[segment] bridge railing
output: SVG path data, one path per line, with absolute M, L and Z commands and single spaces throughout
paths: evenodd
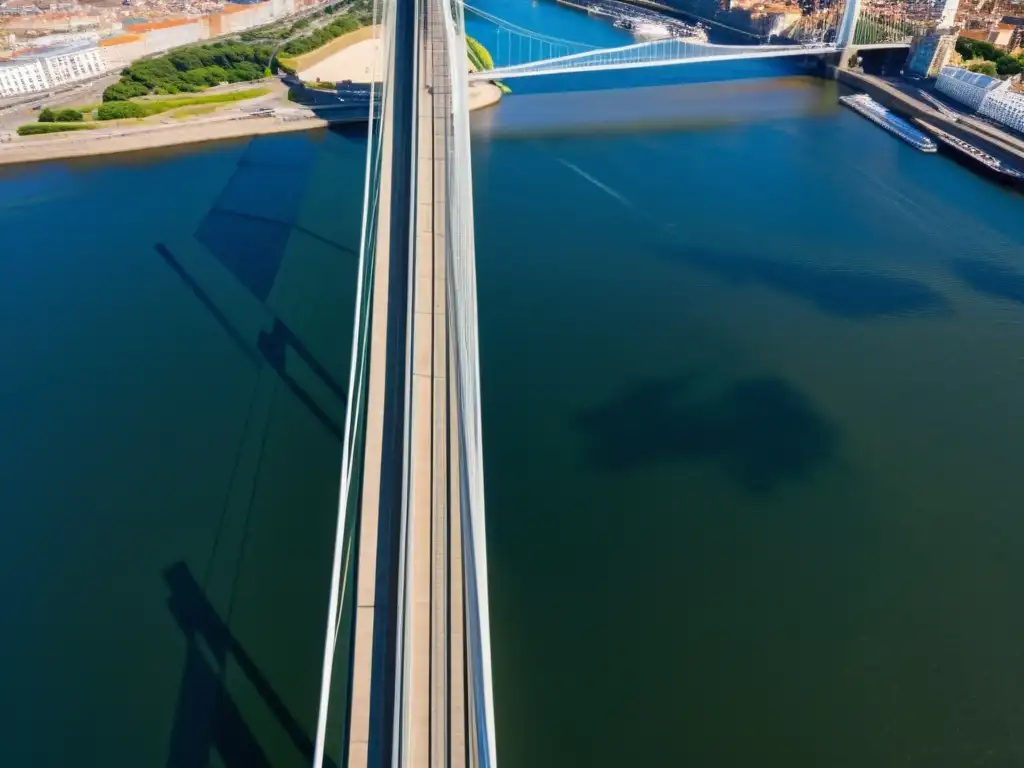
M 446 136 L 447 162 L 446 273 L 449 344 L 454 360 L 454 389 L 456 432 L 452 442 L 458 452 L 458 492 L 462 549 L 466 643 L 469 755 L 471 768 L 493 768 L 497 765 L 492 682 L 481 419 L 477 295 L 468 91 L 468 59 L 466 49 L 464 11 L 460 0 L 439 0 L 444 21 L 451 86 L 451 121 Z
M 328 731 L 340 741 L 346 728 L 349 674 L 335 675 L 335 668 L 346 669 L 351 660 L 337 657 L 339 641 L 354 608 L 352 586 L 357 537 L 358 506 L 360 502 L 364 436 L 366 427 L 370 343 L 371 298 L 377 238 L 377 214 L 380 200 L 383 130 L 390 111 L 385 83 L 390 81 L 391 37 L 388 33 L 394 3 L 378 0 L 373 5 L 374 37 L 383 53 L 375 58 L 370 79 L 371 103 L 377 102 L 378 108 L 368 121 L 366 170 L 364 179 L 362 223 L 357 271 L 355 305 L 345 421 L 343 436 L 338 505 L 317 725 L 314 746 L 313 768 L 335 762 L 328 759 Z M 337 677 L 344 680 L 345 690 L 335 690 Z M 343 638 L 342 647 L 348 648 L 347 639 Z

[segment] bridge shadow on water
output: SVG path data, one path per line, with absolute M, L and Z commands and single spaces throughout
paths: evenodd
M 254 341 L 236 326 L 221 307 L 215 302 L 166 245 L 159 243 L 154 246 L 156 251 L 180 278 L 227 334 L 238 349 L 255 365 L 268 364 L 292 393 L 337 440 L 343 440 L 343 429 L 289 371 L 287 351 L 291 349 L 307 365 L 343 406 L 348 402 L 345 390 L 284 322 L 273 316 L 271 331 L 259 330 Z
M 1024 304 L 1024 274 L 1007 265 L 995 262 L 977 259 L 964 258 L 954 260 L 951 264 L 951 270 L 956 276 L 974 290 L 989 296 Z
M 952 309 L 947 299 L 925 283 L 910 278 L 876 272 L 831 268 L 810 264 L 743 255 L 682 248 L 674 250 L 669 256 L 672 261 L 696 268 L 734 283 L 755 283 L 806 301 L 825 313 L 843 318 L 860 320 L 881 317 L 920 315 L 949 315 Z
M 266 302 L 277 279 L 289 240 L 297 231 L 355 259 L 359 255 L 352 248 L 323 236 L 298 223 L 299 212 L 317 159 L 318 148 L 309 142 L 274 143 L 274 156 L 265 155 L 262 143 L 252 142 L 237 162 L 235 170 L 195 232 L 195 236 L 260 302 Z
M 210 764 L 211 752 L 216 752 L 225 768 L 270 768 L 271 764 L 224 683 L 224 671 L 229 660 L 233 661 L 291 741 L 305 764 L 312 764 L 313 742 L 302 726 L 291 713 L 265 676 L 207 599 L 200 586 L 184 563 L 178 562 L 163 571 L 163 578 L 170 591 L 168 606 L 187 643 L 185 664 L 182 675 L 166 768 L 204 768 Z M 337 768 L 329 758 L 324 763 L 330 768 Z
M 347 400 L 345 389 L 298 336 L 270 307 L 270 297 L 278 279 L 290 240 L 297 233 L 320 244 L 354 264 L 359 253 L 347 246 L 298 223 L 300 208 L 320 150 L 308 141 L 278 142 L 268 145 L 251 141 L 237 161 L 235 170 L 194 232 L 194 239 L 207 251 L 202 259 L 217 261 L 253 298 L 246 307 L 226 304 L 203 285 L 203 279 L 189 269 L 189 261 L 162 242 L 153 247 L 227 334 L 237 348 L 257 367 L 268 364 L 290 391 L 338 441 L 344 438 L 339 422 L 328 413 L 331 406 L 344 408 Z M 319 402 L 296 375 L 303 366 L 307 369 L 306 381 L 317 380 L 322 386 L 321 400 L 337 400 L 333 403 Z M 263 327 L 252 328 L 251 317 L 261 315 Z
M 718 461 L 741 486 L 752 492 L 769 492 L 782 483 L 801 478 L 833 456 L 839 439 L 837 429 L 816 411 L 812 403 L 800 391 L 778 377 L 759 377 L 740 380 L 717 392 L 708 392 L 694 373 L 645 380 L 628 387 L 609 401 L 578 414 L 575 422 L 588 438 L 593 459 L 605 470 L 624 471 L 672 461 L 698 462 Z

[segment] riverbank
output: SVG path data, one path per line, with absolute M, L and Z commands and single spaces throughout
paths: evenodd
M 308 130 L 326 127 L 331 123 L 327 120 L 316 118 L 286 120 L 278 118 L 259 118 L 253 117 L 177 125 L 163 125 L 142 129 L 127 129 L 119 133 L 114 132 L 92 133 L 85 135 L 78 133 L 24 138 L 0 145 L 0 165 L 16 164 L 143 151 L 165 147 L 201 143 L 223 139 Z
M 333 125 L 366 121 L 364 117 L 353 117 L 349 114 L 338 118 L 321 117 L 309 110 L 288 108 L 277 110 L 278 114 L 266 117 L 233 114 L 223 117 L 185 122 L 178 124 L 156 124 L 144 126 L 19 138 L 0 144 L 0 165 L 7 165 L 134 152 L 181 145 L 197 144 L 224 139 L 319 129 Z M 475 83 L 470 86 L 469 109 L 475 111 L 496 104 L 502 97 L 500 89 L 491 83 Z
M 1004 161 L 1008 161 L 1016 167 L 1024 168 L 1024 142 L 1011 135 L 986 126 L 984 131 L 960 121 L 952 121 L 926 101 L 914 97 L 879 77 L 840 69 L 838 76 L 839 81 L 863 91 L 883 105 L 909 117 L 927 120 L 947 132 L 970 143 Z

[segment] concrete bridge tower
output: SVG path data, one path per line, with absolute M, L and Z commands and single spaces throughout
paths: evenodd
M 837 49 L 844 51 L 852 44 L 857 24 L 861 10 L 861 0 L 846 0 L 846 5 L 840 22 L 836 41 L 835 42 Z

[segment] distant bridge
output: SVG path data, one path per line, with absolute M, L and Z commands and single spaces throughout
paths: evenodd
M 915 29 L 900 17 L 880 17 L 861 13 L 860 0 L 848 0 L 842 13 L 817 26 L 812 37 L 799 43 L 736 45 L 713 44 L 695 37 L 671 37 L 611 48 L 603 48 L 541 34 L 514 24 L 467 4 L 465 11 L 493 24 L 497 30 L 493 69 L 471 73 L 470 81 L 492 80 L 565 73 L 572 71 L 597 71 L 686 64 L 842 54 L 846 50 L 896 49 L 908 47 Z
M 571 71 L 594 71 L 685 64 L 838 54 L 844 49 L 834 44 L 768 45 L 718 45 L 686 39 L 670 38 L 607 49 L 592 50 L 548 59 L 543 59 L 469 74 L 470 81 L 491 80 L 564 73 Z M 855 45 L 856 50 L 908 48 L 910 43 L 901 41 Z
M 836 52 L 836 47 L 831 45 L 759 45 L 739 46 L 711 44 L 687 39 L 670 38 L 661 40 L 649 41 L 615 48 L 594 50 L 494 69 L 489 71 L 472 73 L 469 80 L 488 80 L 556 74 L 572 71 L 594 71 L 717 61 L 747 60 L 768 58 L 811 55 Z

